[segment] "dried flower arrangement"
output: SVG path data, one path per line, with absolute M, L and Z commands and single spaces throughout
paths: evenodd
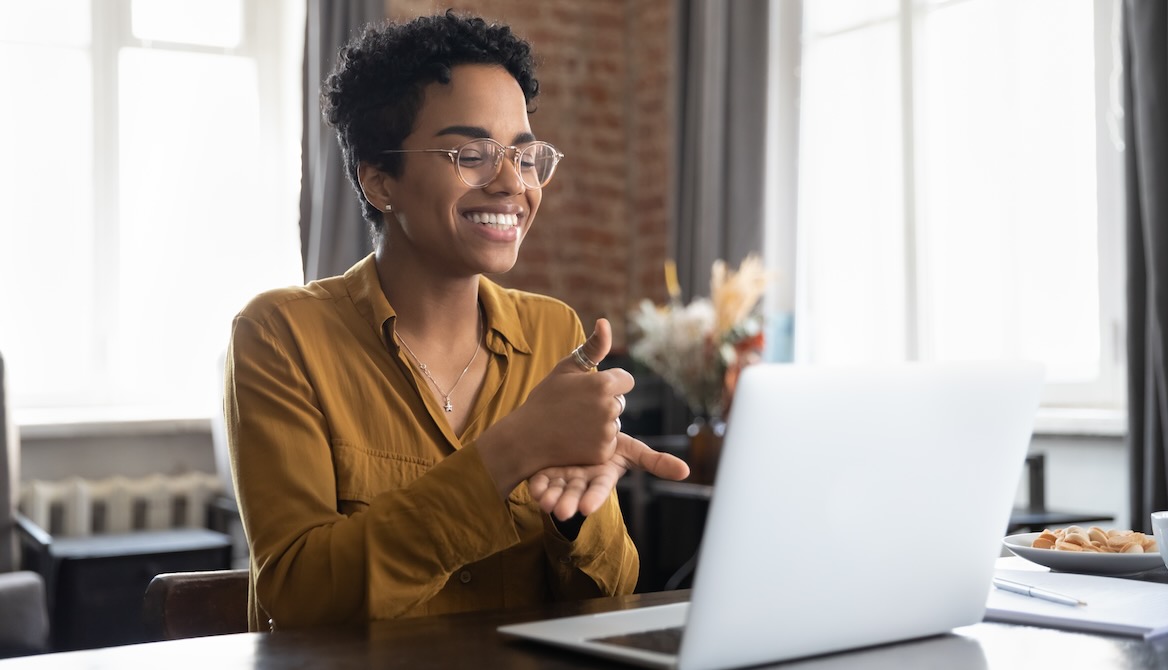
M 630 315 L 635 341 L 630 348 L 630 355 L 660 376 L 686 401 L 695 415 L 710 417 L 724 417 L 728 412 L 735 381 L 741 368 L 760 359 L 764 343 L 762 315 L 759 308 L 769 277 L 760 259 L 753 254 L 742 261 L 737 271 L 729 270 L 722 260 L 715 261 L 711 271 L 711 296 L 695 298 L 687 305 L 682 304 L 675 266 L 671 261 L 666 263 L 666 283 L 671 299 L 668 305 L 658 306 L 645 299 Z

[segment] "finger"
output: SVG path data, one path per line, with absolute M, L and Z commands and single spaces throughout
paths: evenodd
M 544 493 L 537 501 L 542 512 L 549 514 L 553 512 L 563 492 L 563 489 L 547 489 Z
M 585 367 L 587 363 L 583 363 L 576 357 L 574 352 L 570 353 L 557 365 L 556 370 L 562 372 L 573 372 L 577 373 L 591 371 L 594 366 L 599 364 L 609 353 L 611 346 L 611 326 L 606 318 L 597 319 L 593 332 L 585 342 L 579 348 L 579 353 L 594 365 Z
M 597 390 L 611 396 L 612 400 L 612 406 L 620 410 L 617 414 L 623 411 L 620 396 L 632 391 L 635 386 L 635 378 L 627 371 L 618 367 L 612 367 L 594 375 Z
M 547 485 L 538 497 L 533 493 L 533 498 L 539 502 L 542 512 L 551 513 L 559 504 L 569 486 L 569 483 L 577 479 L 573 475 L 553 470 L 542 474 L 547 480 Z
M 545 491 L 545 496 L 550 495 L 558 498 L 562 493 L 566 486 L 566 480 L 555 476 L 550 476 L 548 485 Z
M 555 515 L 560 521 L 565 521 L 571 518 L 578 511 L 581 497 L 585 490 L 587 484 L 585 478 L 574 478 L 568 481 L 559 499 L 554 508 Z
M 558 480 L 552 479 L 547 487 L 541 493 L 538 497 L 533 494 L 533 498 L 539 505 L 541 510 L 545 513 L 551 513 L 555 509 L 563 495 L 565 488 L 562 480 Z
M 528 481 L 528 489 L 530 494 L 534 500 L 540 500 L 549 487 L 550 479 L 546 474 L 540 473 L 531 477 Z
M 589 484 L 587 491 L 581 496 L 578 507 L 578 511 L 585 516 L 589 515 L 598 510 L 608 499 L 615 484 L 614 477 L 606 474 L 595 477 Z
M 630 466 L 643 470 L 660 478 L 679 481 L 689 476 L 689 466 L 682 460 L 673 455 L 653 450 L 642 442 L 625 434 L 619 434 L 617 440 L 616 453 L 624 457 Z

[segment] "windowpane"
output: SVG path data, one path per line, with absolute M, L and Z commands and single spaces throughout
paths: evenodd
M 97 366 L 93 271 L 94 218 L 92 97 L 89 56 L 84 50 L 0 43 L 0 89 L 12 93 L 19 104 L 0 104 L 0 266 L 0 345 L 17 398 L 33 403 L 48 396 L 77 398 L 92 382 Z
M 802 73 L 796 358 L 813 362 L 884 360 L 900 355 L 929 360 L 1032 359 L 1047 364 L 1044 404 L 1118 408 L 1123 403 L 1122 320 L 1122 157 L 1100 118 L 1113 91 L 1113 68 L 1115 4 L 1109 0 L 1069 3 L 1058 0 L 917 0 L 897 6 L 914 11 L 913 21 L 876 21 L 869 9 L 849 2 L 808 3 L 811 12 L 827 10 L 818 20 L 847 28 L 831 32 L 805 25 Z M 894 102 L 913 100 L 909 117 Z M 856 134 L 857 118 L 867 118 L 870 126 Z M 900 70 L 914 73 L 911 82 L 893 76 Z M 911 40 L 899 41 L 901 29 L 912 29 Z M 913 179 L 902 188 L 897 175 Z M 902 144 L 899 130 L 912 132 Z M 894 224 L 903 217 L 912 229 Z
M 172 46 L 176 42 L 227 45 L 241 40 L 244 1 L 45 0 L 41 2 L 0 1 L 0 90 L 13 92 L 13 104 L 0 106 L 0 343 L 8 368 L 13 405 L 20 413 L 48 409 L 47 418 L 83 406 L 119 407 L 117 415 L 174 411 L 179 416 L 215 411 L 217 359 L 228 339 L 232 316 L 258 291 L 302 281 L 296 215 L 299 174 L 299 64 L 305 7 L 292 1 L 247 3 L 256 20 L 256 45 L 244 56 Z M 118 23 L 134 11 L 143 45 Z
M 921 286 L 922 306 L 932 327 L 925 330 L 926 356 L 942 359 L 1026 358 L 1046 361 L 1048 383 L 1090 381 L 1098 376 L 1100 359 L 1092 4 L 1049 0 L 1004 3 L 988 1 L 956 3 L 930 13 L 924 22 L 918 98 L 918 188 L 924 269 Z
M 131 7 L 131 25 L 134 36 L 144 40 L 153 40 L 225 47 L 235 47 L 241 42 L 243 31 L 243 14 L 241 0 L 133 0 Z
M 35 44 L 73 46 L 87 46 L 90 42 L 90 0 L 0 0 L 0 41 L 8 41 Z
M 814 0 L 803 4 L 804 26 L 809 33 L 814 34 L 832 33 L 856 27 L 873 21 L 886 20 L 895 21 L 899 8 L 899 0 Z
M 119 381 L 125 391 L 153 395 L 164 389 L 172 398 L 201 397 L 214 385 L 215 360 L 227 342 L 232 315 L 260 290 L 300 281 L 299 256 L 294 246 L 296 222 L 266 198 L 262 189 L 275 167 L 262 150 L 257 74 L 253 60 L 228 56 L 128 48 L 120 53 L 121 218 L 119 291 L 122 298 L 119 334 L 114 368 L 125 373 Z
M 801 263 L 799 316 L 800 342 L 810 342 L 809 355 L 817 362 L 903 359 L 905 352 L 905 298 L 904 246 L 898 50 L 895 23 L 818 40 L 804 52 L 800 141 L 799 231 Z

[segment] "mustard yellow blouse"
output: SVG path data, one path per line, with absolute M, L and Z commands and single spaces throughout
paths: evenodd
M 244 526 L 251 552 L 249 614 L 252 631 L 522 605 L 633 592 L 639 569 L 638 556 L 624 525 L 615 495 L 584 522 L 575 540 L 568 541 L 532 500 L 524 483 L 501 501 L 474 444 L 481 433 L 521 404 L 534 386 L 585 337 L 577 315 L 561 301 L 501 287 L 482 278 L 478 294 L 486 316 L 486 347 L 491 353 L 483 386 L 463 435 L 454 435 L 422 379 L 393 341 L 395 312 L 381 291 L 372 255 L 341 276 L 261 294 L 236 316 L 227 360 L 225 409 L 235 482 Z

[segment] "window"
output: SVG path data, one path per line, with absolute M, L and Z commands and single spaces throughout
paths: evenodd
M 823 362 L 1020 358 L 1043 361 L 1048 369 L 1044 405 L 1119 409 L 1124 403 L 1122 292 L 1122 132 L 1118 107 L 1118 9 L 1111 0 L 1068 2 L 1061 0 L 883 0 L 859 2 L 805 2 L 803 17 L 798 205 L 797 360 Z
M 228 341 L 231 317 L 259 290 L 301 282 L 298 222 L 300 92 L 303 4 L 249 0 L 0 0 L 0 87 L 7 93 L 0 117 L 0 347 L 9 368 L 9 384 L 19 421 L 37 416 L 36 409 L 118 408 L 149 416 L 208 416 L 214 409 L 217 358 Z

